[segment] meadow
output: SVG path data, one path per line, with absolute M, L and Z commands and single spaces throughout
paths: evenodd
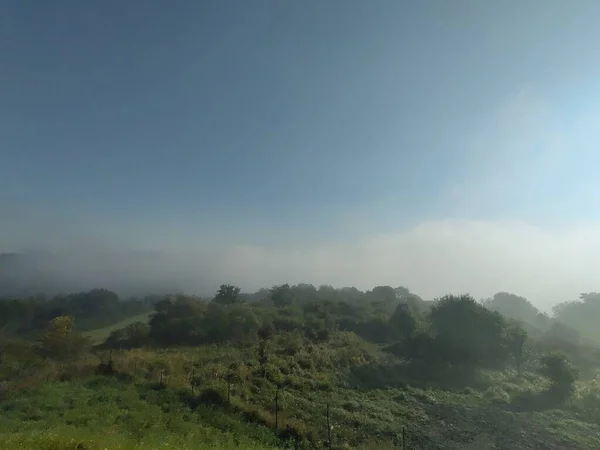
M 594 351 L 583 345 L 572 349 L 573 360 L 588 362 L 571 377 L 571 364 L 560 359 L 544 359 L 547 352 L 537 355 L 539 340 L 529 338 L 523 360 L 499 364 L 501 353 L 489 364 L 446 364 L 439 358 L 431 360 L 406 355 L 398 345 L 402 340 L 379 342 L 368 333 L 380 332 L 376 327 L 357 332 L 341 329 L 341 319 L 327 332 L 312 332 L 305 324 L 311 323 L 307 312 L 303 329 L 294 329 L 291 310 L 257 304 L 204 304 L 199 300 L 179 297 L 157 304 L 153 315 L 137 315 L 110 328 L 82 332 L 60 328 L 73 322 L 61 317 L 52 321 L 42 338 L 34 342 L 12 338 L 4 341 L 0 374 L 3 380 L 0 401 L 0 449 L 83 450 L 102 449 L 272 449 L 276 448 L 389 449 L 600 449 L 600 388 Z M 192 344 L 181 334 L 176 344 L 164 345 L 159 338 L 169 339 L 202 316 L 215 323 L 215 310 L 225 315 L 234 328 L 218 320 L 215 331 L 226 330 L 224 339 L 211 339 L 190 327 L 188 338 L 203 341 Z M 486 317 L 470 299 L 452 298 L 447 306 L 455 310 L 466 305 Z M 256 313 L 263 321 L 255 330 L 240 313 Z M 418 330 L 424 328 L 424 322 L 411 331 L 411 353 L 418 347 Z M 82 335 L 106 336 L 104 345 L 91 345 Z M 420 319 L 437 314 L 435 304 Z M 246 324 L 252 331 L 244 335 L 238 324 Z M 139 342 L 140 333 L 146 332 L 147 341 Z M 200 329 L 210 331 L 206 322 Z M 399 311 L 394 305 L 391 317 Z

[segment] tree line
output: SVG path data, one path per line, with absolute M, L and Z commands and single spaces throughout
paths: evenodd
M 600 366 L 600 355 L 596 346 L 585 342 L 580 332 L 569 325 L 583 323 L 577 312 L 582 309 L 592 316 L 598 303 L 598 294 L 583 294 L 581 302 L 572 302 L 556 306 L 557 315 L 568 324 L 540 312 L 524 298 L 503 292 L 481 302 L 468 295 L 448 295 L 428 302 L 403 287 L 379 286 L 365 292 L 352 288 L 317 287 L 307 284 L 279 285 L 253 293 L 242 293 L 239 287 L 223 284 L 213 298 L 207 299 L 181 294 L 159 298 L 123 301 L 113 292 L 101 289 L 44 300 L 38 299 L 15 299 L 0 301 L 0 327 L 31 333 L 38 343 L 34 350 L 41 356 L 59 359 L 71 358 L 90 344 L 78 332 L 118 320 L 152 308 L 148 323 L 138 322 L 113 332 L 100 347 L 119 348 L 189 346 L 224 343 L 256 347 L 258 360 L 265 371 L 269 360 L 269 342 L 277 335 L 288 339 L 291 352 L 300 342 L 326 343 L 334 333 L 342 331 L 353 333 L 383 348 L 387 353 L 408 363 L 410 378 L 432 382 L 457 378 L 465 380 L 479 369 L 513 369 L 520 374 L 525 367 L 533 367 L 553 381 L 547 392 L 559 402 L 569 396 L 579 373 L 573 366 L 584 372 Z
M 556 323 L 550 323 L 533 335 L 527 331 L 536 325 L 507 317 L 492 308 L 499 303 L 479 302 L 468 295 L 449 295 L 427 302 L 404 288 L 378 287 L 365 293 L 352 288 L 336 289 L 326 286 L 318 289 L 310 285 L 291 286 L 283 284 L 251 296 L 242 294 L 238 287 L 223 284 L 213 299 L 206 300 L 192 296 L 178 295 L 165 298 L 155 304 L 149 323 L 137 323 L 112 333 L 103 345 L 107 348 L 131 348 L 143 346 L 169 347 L 227 343 L 257 347 L 257 360 L 266 373 L 269 359 L 269 343 L 275 335 L 288 338 L 291 351 L 303 342 L 326 343 L 334 333 L 342 331 L 355 333 L 364 339 L 381 346 L 386 352 L 408 363 L 410 378 L 428 383 L 457 379 L 464 383 L 480 369 L 513 369 L 520 375 L 525 368 L 534 367 L 551 381 L 546 393 L 553 401 L 562 402 L 570 396 L 579 373 L 573 365 L 592 370 L 600 365 L 600 355 L 595 347 L 573 340 L 569 332 L 558 332 Z
M 151 310 L 153 304 L 161 297 L 149 296 L 142 299 L 135 298 L 123 299 L 116 293 L 107 289 L 93 289 L 91 290 L 48 298 L 42 295 L 22 298 L 6 298 L 0 299 L 0 330 L 16 335 L 23 335 L 36 332 L 44 329 L 49 321 L 60 316 L 71 316 L 77 321 L 77 330 L 84 331 L 104 327 L 129 317 Z

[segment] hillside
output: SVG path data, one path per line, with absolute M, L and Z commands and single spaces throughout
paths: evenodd
M 114 324 L 110 325 L 106 327 L 96 329 L 85 332 L 84 335 L 90 339 L 92 344 L 100 344 L 105 341 L 113 332 L 123 329 L 130 325 L 138 322 L 147 323 L 152 312 L 145 312 L 140 314 L 130 317 Z
M 347 300 L 322 298 L 342 291 L 285 285 L 275 287 L 260 301 L 245 303 L 235 286 L 223 286 L 211 302 L 181 295 L 157 301 L 149 323 L 147 313 L 88 333 L 97 340 L 106 336 L 104 345 L 89 348 L 69 317 L 60 315 L 49 323 L 43 338 L 36 343 L 12 339 L 2 341 L 2 398 L 0 402 L 0 448 L 41 449 L 140 449 L 144 448 L 219 449 L 316 448 L 375 449 L 397 448 L 418 449 L 600 449 L 600 390 L 595 374 L 600 365 L 596 352 L 585 345 L 527 336 L 522 328 L 465 296 L 448 296 L 428 304 L 404 289 L 378 288 L 368 292 L 343 291 Z
M 328 404 L 334 448 L 401 448 L 403 427 L 407 449 L 591 449 L 600 447 L 600 426 L 584 420 L 573 410 L 516 411 L 509 399 L 543 383 L 539 377 L 529 376 L 517 382 L 512 376 L 493 372 L 481 377 L 479 389 L 467 388 L 457 392 L 408 386 L 394 380 L 394 372 L 399 371 L 366 343 L 341 333 L 331 344 L 312 349 L 312 367 L 298 368 L 294 357 L 282 356 L 272 363 L 279 368 L 266 379 L 254 378 L 249 374 L 255 364 L 254 351 L 213 346 L 172 351 L 114 351 L 112 355 L 116 375 L 101 378 L 93 373 L 103 357 L 91 357 L 63 367 L 49 367 L 21 382 L 36 386 L 10 396 L 0 404 L 0 448 L 68 449 L 71 442 L 83 442 L 86 449 L 161 448 L 165 445 L 185 449 L 224 448 L 282 448 L 275 430 L 275 394 L 278 385 L 278 426 L 282 433 L 305 435 L 319 448 L 327 441 L 326 416 Z M 232 364 L 237 368 L 227 401 L 227 373 Z M 193 396 L 190 382 L 192 373 L 196 384 Z M 354 358 L 362 361 L 356 365 L 348 364 Z M 47 376 L 57 381 L 44 382 Z M 160 385 L 161 370 L 164 387 Z

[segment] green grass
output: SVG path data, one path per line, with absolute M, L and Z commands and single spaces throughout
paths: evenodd
M 128 318 L 122 321 L 106 327 L 88 331 L 83 334 L 91 340 L 92 344 L 99 344 L 105 341 L 112 332 L 126 327 L 134 323 L 139 322 L 147 323 L 152 312 L 146 312 Z
M 482 372 L 477 375 L 477 388 L 449 389 L 418 387 L 407 382 L 403 363 L 382 353 L 380 349 L 350 333 L 336 333 L 328 343 L 293 346 L 294 336 L 279 335 L 272 344 L 266 379 L 259 374 L 255 348 L 220 345 L 158 350 L 113 350 L 112 355 L 119 377 L 93 376 L 93 369 L 107 354 L 90 355 L 63 368 L 36 368 L 30 384 L 22 375 L 18 381 L 29 388 L 17 388 L 15 383 L 8 385 L 10 396 L 0 403 L 0 449 L 75 449 L 80 442 L 87 449 L 257 449 L 282 448 L 278 433 L 287 428 L 305 437 L 307 447 L 323 448 L 327 438 L 326 413 L 328 404 L 334 449 L 382 449 L 399 447 L 404 429 L 407 449 L 468 449 L 472 450 L 530 448 L 582 450 L 600 448 L 600 408 L 599 385 L 592 383 L 582 386 L 573 404 L 562 409 L 516 410 L 511 401 L 518 396 L 543 389 L 544 381 L 538 375 L 526 374 L 522 379 L 510 373 Z M 278 393 L 278 431 L 275 430 L 275 389 Z M 234 380 L 227 401 L 228 373 Z M 192 374 L 198 382 L 193 395 L 190 384 Z M 66 374 L 73 377 L 69 382 L 56 382 Z M 165 387 L 156 385 L 162 375 Z M 589 416 L 594 409 L 599 411 L 596 418 Z M 587 413 L 580 407 L 585 402 Z
M 110 378 L 93 377 L 83 381 L 73 381 L 66 383 L 46 383 L 8 400 L 0 404 L 0 449 L 75 449 L 80 444 L 86 449 L 156 449 L 160 448 L 185 449 L 273 449 L 277 443 L 275 435 L 268 429 L 248 425 L 241 421 L 225 420 L 208 407 L 199 407 L 193 411 L 181 403 L 173 391 L 154 391 L 146 387 Z

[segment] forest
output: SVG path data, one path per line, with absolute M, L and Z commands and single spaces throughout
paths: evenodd
M 0 300 L 0 449 L 112 449 L 171 448 L 191 449 L 352 448 L 377 449 L 600 449 L 600 334 L 596 325 L 600 317 L 600 293 L 582 293 L 579 299 L 555 305 L 551 314 L 541 312 L 525 298 L 504 291 L 482 301 L 461 293 L 425 301 L 405 287 L 379 286 L 367 291 L 306 284 L 280 285 L 245 294 L 238 286 L 223 284 L 212 299 L 181 294 L 121 299 L 117 293 L 100 289 L 53 297 L 7 298 Z

